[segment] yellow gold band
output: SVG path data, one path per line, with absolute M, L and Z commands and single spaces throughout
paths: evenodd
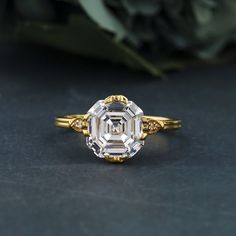
M 149 122 L 147 121 L 155 121 L 160 124 L 162 124 L 162 128 L 165 130 L 170 129 L 177 129 L 181 127 L 181 120 L 178 120 L 170 118 L 165 117 L 153 116 L 143 116 L 142 118 L 143 122 L 145 121 Z
M 57 127 L 66 128 L 71 128 L 71 125 L 75 119 L 79 119 L 83 120 L 85 116 L 86 115 L 81 115 L 78 114 L 74 115 L 69 115 L 61 117 L 59 117 L 55 118 L 55 124 Z
M 159 131 L 164 130 L 177 129 L 181 127 L 181 121 L 165 117 L 153 116 L 142 116 L 143 126 L 142 124 L 143 130 L 143 139 L 144 137 L 145 139 L 148 134 L 153 134 Z M 68 115 L 61 117 L 59 117 L 55 118 L 55 124 L 57 127 L 66 128 L 71 128 L 77 131 L 78 132 L 82 132 L 86 135 L 90 134 L 89 133 L 88 128 L 88 121 L 89 115 L 87 114 L 75 114 L 73 115 Z

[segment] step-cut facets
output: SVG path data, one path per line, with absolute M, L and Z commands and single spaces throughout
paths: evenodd
M 89 116 L 89 131 L 90 135 L 86 140 L 88 147 L 92 149 L 96 155 L 102 158 L 106 157 L 114 157 L 129 158 L 136 154 L 144 144 L 144 140 L 140 140 L 142 133 L 142 120 L 143 112 L 134 102 L 130 101 L 126 104 L 115 102 L 106 104 L 104 100 L 100 100 L 92 106 L 88 112 Z

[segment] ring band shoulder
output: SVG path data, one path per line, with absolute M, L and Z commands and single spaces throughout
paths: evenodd
M 148 133 L 146 134 L 152 134 L 162 130 L 176 129 L 181 128 L 181 120 L 174 119 L 165 117 L 155 116 L 142 116 L 143 127 L 143 131 Z M 87 124 L 89 116 L 90 115 L 84 114 L 72 114 L 74 115 L 69 115 L 55 118 L 55 124 L 57 127 L 66 128 L 71 128 L 79 132 L 83 132 L 84 128 L 88 129 L 88 124 Z

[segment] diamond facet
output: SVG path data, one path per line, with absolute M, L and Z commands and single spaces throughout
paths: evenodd
M 143 112 L 134 102 L 130 101 L 126 104 L 120 102 L 114 101 L 110 103 L 106 103 L 104 100 L 100 100 L 92 106 L 88 112 L 89 116 L 89 137 L 86 139 L 88 147 L 92 149 L 96 155 L 102 158 L 108 157 L 121 158 L 129 158 L 136 154 L 144 144 L 144 140 L 141 140 L 142 130 L 142 120 Z

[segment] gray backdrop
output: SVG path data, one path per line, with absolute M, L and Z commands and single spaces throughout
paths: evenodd
M 171 73 L 163 82 L 144 73 L 132 72 L 123 67 L 106 65 L 101 62 L 83 60 L 51 50 L 22 45 L 2 44 L 0 53 L 0 235 L 40 235 L 58 235 L 119 235 L 150 235 L 171 236 L 176 235 L 231 236 L 236 234 L 236 119 L 236 72 L 235 63 L 211 68 L 193 68 L 177 73 Z M 147 139 L 145 147 L 131 160 L 121 165 L 110 164 L 95 157 L 91 150 L 87 149 L 84 138 L 75 133 L 53 127 L 54 116 L 73 113 L 85 113 L 95 101 L 112 94 L 123 94 L 138 104 L 146 114 L 161 115 L 179 118 L 183 121 L 183 130 L 156 135 Z

